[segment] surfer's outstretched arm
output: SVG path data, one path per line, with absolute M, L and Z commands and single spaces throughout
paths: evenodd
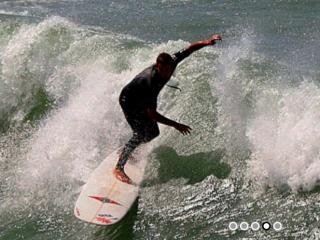
M 200 41 L 193 43 L 186 48 L 186 51 L 190 52 L 190 54 L 193 52 L 198 50 L 205 46 L 213 45 L 217 42 L 215 41 L 221 41 L 222 39 L 220 35 L 213 35 L 213 36 L 206 40 Z
M 222 39 L 223 38 L 219 35 L 213 35 L 213 36 L 206 40 L 195 42 L 191 44 L 186 48 L 181 50 L 180 51 L 173 54 L 173 58 L 174 60 L 177 64 L 194 52 L 206 46 L 213 45 L 217 42 L 215 41 L 221 41 Z

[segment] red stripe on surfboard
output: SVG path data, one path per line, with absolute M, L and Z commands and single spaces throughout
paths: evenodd
M 89 196 L 89 197 L 97 200 L 103 203 L 107 203 L 114 204 L 122 206 L 121 204 L 106 197 L 93 196 Z

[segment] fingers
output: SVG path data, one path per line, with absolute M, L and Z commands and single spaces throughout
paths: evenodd
M 186 132 L 188 134 L 190 134 L 192 129 L 188 126 L 187 125 Z
M 182 126 L 184 127 L 180 129 L 180 132 L 184 135 L 186 135 L 191 134 L 191 130 L 193 130 L 188 126 Z
M 185 131 L 181 130 L 180 132 L 184 135 L 187 135 L 191 133 L 186 131 Z
M 191 131 L 189 130 L 185 130 L 184 135 L 192 134 L 191 133 Z
M 212 38 L 213 41 L 219 41 L 217 40 L 221 41 L 222 39 L 222 37 L 220 35 L 216 34 L 217 35 L 213 35 Z
M 175 127 L 181 134 L 186 135 L 191 133 L 192 128 L 189 127 L 189 126 L 181 124 L 177 124 Z

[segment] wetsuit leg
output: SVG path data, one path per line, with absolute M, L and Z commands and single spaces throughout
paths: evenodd
M 136 133 L 133 133 L 133 135 L 130 140 L 126 143 L 120 155 L 119 160 L 117 164 L 117 168 L 124 169 L 124 167 L 128 159 L 131 154 L 135 149 L 137 147 L 142 143 L 143 143 L 142 138 L 142 136 L 140 136 Z
M 130 155 L 140 144 L 145 143 L 150 141 L 159 135 L 159 128 L 157 123 L 149 118 L 145 113 L 141 112 L 134 112 L 123 109 L 126 119 L 133 131 L 133 135 L 129 141 L 125 145 L 120 155 L 119 160 L 117 164 L 117 168 L 123 169 Z

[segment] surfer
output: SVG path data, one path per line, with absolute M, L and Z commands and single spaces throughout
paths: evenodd
M 120 104 L 126 119 L 133 131 L 133 135 L 130 140 L 126 143 L 120 154 L 119 159 L 113 173 L 117 179 L 128 184 L 132 184 L 131 180 L 124 171 L 124 167 L 129 157 L 136 147 L 143 143 L 146 143 L 159 136 L 159 128 L 157 123 L 161 123 L 173 127 L 183 134 L 189 134 L 192 129 L 188 126 L 174 121 L 165 117 L 157 112 L 157 97 L 162 88 L 169 80 L 178 64 L 192 53 L 206 46 L 213 45 L 218 41 L 222 40 L 221 35 L 213 35 L 211 38 L 193 43 L 184 49 L 171 55 L 167 53 L 160 53 L 156 59 L 156 63 L 141 72 L 129 83 L 122 89 L 119 99 Z

